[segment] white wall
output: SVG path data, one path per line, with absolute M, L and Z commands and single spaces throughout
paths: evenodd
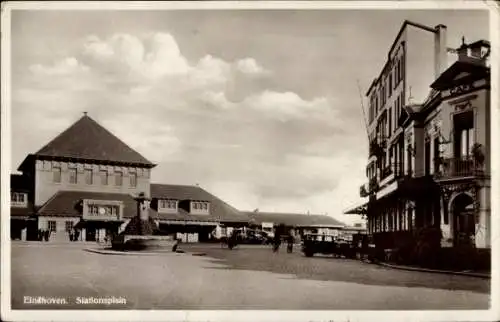
M 406 31 L 406 47 L 407 51 L 406 62 L 406 96 L 405 100 L 406 104 L 417 103 L 422 103 L 428 95 L 430 91 L 430 86 L 435 79 L 435 39 L 434 33 L 408 25 Z M 410 86 L 412 99 L 410 100 Z

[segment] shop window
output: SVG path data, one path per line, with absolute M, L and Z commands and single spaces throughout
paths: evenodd
M 73 228 L 74 224 L 73 226 L 73 221 L 65 221 L 65 230 L 66 232 L 70 232 Z
M 56 221 L 50 221 L 52 220 L 48 221 L 48 230 L 52 232 L 56 232 Z

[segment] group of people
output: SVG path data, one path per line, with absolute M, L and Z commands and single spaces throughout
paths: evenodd
M 38 241 L 49 241 L 51 233 L 51 231 L 50 230 L 46 230 L 38 229 Z
M 287 243 L 287 253 L 292 253 L 293 251 L 294 239 L 293 235 L 289 234 L 284 237 Z M 282 236 L 278 234 L 276 234 L 273 240 L 273 252 L 278 252 L 281 245 L 282 240 Z
M 80 232 L 79 230 L 72 229 L 69 233 L 69 237 L 70 241 L 77 241 L 79 240 Z

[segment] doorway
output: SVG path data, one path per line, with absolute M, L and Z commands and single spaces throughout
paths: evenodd
M 474 201 L 472 197 L 466 194 L 462 193 L 456 197 L 453 201 L 452 207 L 453 219 L 453 224 L 454 246 L 474 246 L 475 242 L 474 240 L 475 232 L 476 218 L 473 205 Z
M 90 242 L 96 241 L 96 228 L 92 227 L 87 227 L 86 230 L 86 241 L 92 241 Z

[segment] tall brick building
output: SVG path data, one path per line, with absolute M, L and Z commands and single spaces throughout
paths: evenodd
M 69 231 L 76 229 L 80 231 L 80 240 L 91 241 L 104 238 L 107 233 L 122 231 L 132 216 L 136 216 L 136 204 L 134 197 L 141 193 L 152 199 L 150 214 L 164 233 L 185 233 L 185 238 L 194 241 L 206 239 L 211 231 L 218 225 L 241 226 L 247 222 L 247 217 L 218 198 L 197 186 L 186 186 L 154 184 L 150 183 L 151 171 L 156 166 L 85 114 L 83 117 L 35 153 L 27 156 L 18 168 L 22 174 L 11 175 L 11 235 L 12 239 L 37 240 L 39 230 L 47 230 L 51 232 L 51 240 L 69 240 Z
M 374 236 L 382 248 L 397 248 L 400 241 L 409 238 L 413 231 L 423 228 L 436 228 L 442 232 L 442 246 L 452 246 L 466 244 L 481 248 L 489 248 L 491 243 L 490 176 L 490 93 L 489 42 L 482 40 L 468 44 L 464 42 L 457 50 L 446 47 L 446 26 L 440 25 L 432 28 L 406 21 L 390 50 L 388 59 L 381 73 L 373 83 L 367 94 L 369 102 L 369 153 L 366 171 L 368 183 L 360 187 L 360 196 L 369 199 L 366 204 L 350 209 L 345 213 L 366 215 L 369 233 Z M 457 53 L 457 60 L 448 67 L 447 56 Z M 409 38 L 408 28 L 414 29 L 413 37 Z M 423 60 L 410 61 L 418 57 Z

